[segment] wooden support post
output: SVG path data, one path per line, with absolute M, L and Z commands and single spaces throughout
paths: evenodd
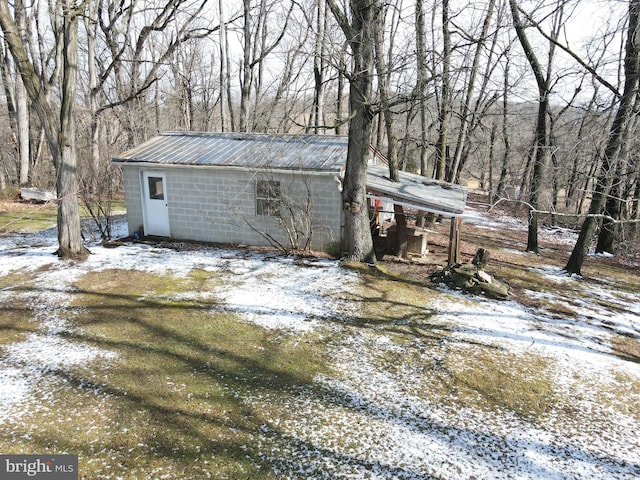
M 450 266 L 459 263 L 460 251 L 460 231 L 461 219 L 458 217 L 452 217 L 451 219 L 450 234 L 448 252 L 448 265 Z

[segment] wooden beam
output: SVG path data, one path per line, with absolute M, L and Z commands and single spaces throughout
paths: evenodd
M 457 217 L 452 217 L 451 220 L 450 233 L 448 251 L 448 264 L 449 266 L 460 263 L 460 232 L 461 218 Z

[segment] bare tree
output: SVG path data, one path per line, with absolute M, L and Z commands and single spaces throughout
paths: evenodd
M 327 0 L 329 6 L 350 45 L 352 56 L 352 69 L 349 74 L 350 78 L 349 104 L 351 117 L 349 124 L 349 134 L 346 167 L 342 194 L 346 217 L 345 222 L 348 247 L 347 260 L 375 263 L 375 256 L 370 228 L 366 196 L 366 181 L 367 163 L 371 139 L 373 114 L 371 105 L 376 31 L 378 19 L 382 8 L 380 0 L 353 0 L 350 4 L 351 20 L 340 8 L 335 0 Z
M 504 75 L 503 79 L 504 81 L 502 96 L 501 130 L 504 147 L 498 184 L 496 188 L 496 195 L 499 199 L 505 197 L 508 168 L 508 162 L 511 152 L 511 145 L 508 124 L 508 113 L 509 111 L 508 92 L 509 85 L 508 84 L 510 63 L 509 62 L 509 56 L 507 51 Z
M 228 123 L 232 131 L 235 125 L 233 105 L 231 96 L 230 75 L 229 52 L 227 34 L 228 30 L 227 26 L 225 4 L 225 0 L 218 0 L 220 26 L 219 35 L 220 71 L 220 99 L 219 103 L 220 109 L 220 123 L 222 131 L 226 131 Z
M 529 213 L 527 251 L 538 252 L 538 211 L 540 193 L 543 174 L 549 151 L 549 135 L 547 122 L 550 106 L 550 95 L 552 86 L 551 68 L 555 43 L 551 42 L 549 51 L 546 75 L 525 31 L 526 26 L 521 17 L 520 8 L 515 0 L 509 0 L 515 28 L 518 38 L 533 72 L 538 90 L 538 105 L 535 129 L 535 138 L 532 152 L 533 166 L 528 203 L 529 203 Z M 562 0 L 554 16 L 554 26 L 552 37 L 556 38 L 561 24 L 563 12 Z
M 460 109 L 460 123 L 456 140 L 454 153 L 451 163 L 447 167 L 446 180 L 455 183 L 459 181 L 461 171 L 466 161 L 466 154 L 468 150 L 468 136 L 478 124 L 477 120 L 482 117 L 479 114 L 480 108 L 488 94 L 487 86 L 493 66 L 491 61 L 495 54 L 495 47 L 498 36 L 496 31 L 490 32 L 492 24 L 496 0 L 489 0 L 479 36 L 475 43 L 475 50 L 466 85 L 465 96 Z M 476 85 L 483 55 L 485 57 L 485 72 L 484 79 L 478 91 Z M 484 54 L 489 39 L 492 39 L 488 54 Z
M 624 70 L 624 86 L 614 121 L 609 131 L 608 141 L 602 159 L 595 189 L 593 193 L 588 214 L 583 223 L 577 241 L 565 268 L 568 274 L 581 274 L 582 265 L 587 254 L 592 238 L 597 226 L 597 216 L 601 214 L 606 204 L 607 196 L 610 191 L 621 155 L 624 151 L 624 140 L 627 134 L 635 100 L 638 93 L 640 74 L 640 0 L 629 0 L 628 23 L 625 47 Z
M 326 49 L 327 37 L 326 39 L 327 21 L 326 3 L 321 0 L 317 0 L 316 29 L 314 45 L 314 94 L 312 111 L 313 121 L 309 124 L 313 126 L 315 133 L 324 133 L 323 125 L 325 124 L 324 117 L 324 110 L 327 68 Z
M 606 253 L 615 254 L 615 242 L 619 237 L 620 224 L 618 222 L 623 218 L 624 212 L 624 205 L 626 198 L 625 190 L 628 180 L 628 174 L 630 171 L 630 149 L 633 143 L 631 139 L 635 138 L 637 129 L 630 123 L 623 132 L 621 141 L 622 145 L 613 176 L 613 181 L 605 203 L 604 210 L 605 216 L 602 221 L 595 249 L 596 253 Z M 638 113 L 637 106 L 632 109 Z
M 244 132 L 252 129 L 251 124 L 255 125 L 255 121 L 257 112 L 255 107 L 261 100 L 264 75 L 265 61 L 283 39 L 288 28 L 289 20 L 296 5 L 294 1 L 290 3 L 283 16 L 277 23 L 277 28 L 273 29 L 274 24 L 269 24 L 270 14 L 282 6 L 282 2 L 276 2 L 270 3 L 266 0 L 260 0 L 257 6 L 252 6 L 252 0 L 243 0 L 243 24 L 242 28 L 243 46 L 243 53 L 241 79 L 241 88 L 239 129 Z M 254 96 L 253 122 L 251 122 L 250 102 L 252 91 Z
M 428 142 L 427 133 L 428 129 L 427 120 L 427 99 L 426 88 L 429 76 L 426 58 L 426 46 L 425 19 L 422 0 L 416 0 L 415 14 L 416 34 L 416 55 L 417 69 L 416 92 L 419 105 L 420 123 L 420 146 L 419 150 L 420 154 L 420 174 L 427 177 L 427 166 Z
M 49 150 L 53 158 L 57 173 L 58 217 L 58 255 L 63 258 L 77 257 L 85 254 L 86 250 L 82 243 L 79 211 L 78 207 L 77 164 L 75 140 L 76 134 L 75 113 L 78 55 L 78 17 L 82 12 L 68 0 L 63 0 L 61 4 L 62 22 L 62 37 L 58 39 L 61 43 L 62 62 L 60 66 L 62 77 L 61 90 L 61 103 L 58 109 L 49 103 L 42 87 L 42 79 L 37 73 L 30 59 L 6 0 L 0 2 L 0 25 L 27 91 L 45 131 Z
M 441 61 L 442 65 L 441 82 L 441 92 L 438 119 L 438 139 L 436 145 L 436 161 L 433 177 L 438 180 L 444 180 L 446 173 L 446 167 L 449 160 L 449 138 L 452 109 L 451 72 L 451 37 L 449 17 L 449 0 L 443 0 L 442 6 L 443 55 Z
M 20 161 L 20 167 L 19 184 L 22 186 L 29 184 L 30 150 L 30 135 L 29 108 L 26 89 L 20 75 L 16 75 L 15 84 L 15 102 L 17 122 L 16 123 L 17 130 L 18 150 Z M 15 18 L 21 40 L 25 45 L 27 43 L 26 28 L 26 13 L 24 3 L 20 0 L 14 1 Z

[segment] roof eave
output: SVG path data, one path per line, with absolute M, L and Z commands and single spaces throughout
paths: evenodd
M 132 160 L 115 157 L 110 162 L 120 165 L 136 166 L 154 169 L 170 168 L 183 169 L 206 169 L 229 170 L 257 172 L 272 172 L 277 171 L 291 173 L 321 175 L 337 175 L 341 172 L 339 168 L 331 169 L 291 168 L 283 167 L 261 166 L 226 165 L 206 164 L 202 164 L 162 163 L 150 161 Z

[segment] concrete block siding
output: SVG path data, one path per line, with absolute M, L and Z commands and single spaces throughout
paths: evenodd
M 289 221 L 288 208 L 283 208 L 281 218 L 256 214 L 256 185 L 259 180 L 279 181 L 283 205 L 291 207 L 299 221 L 308 215 L 301 213 L 306 209 L 307 201 L 311 204 L 312 237 L 311 248 L 318 250 L 330 250 L 340 245 L 342 222 L 342 203 L 335 172 L 310 172 L 282 170 L 254 170 L 243 168 L 213 167 L 192 167 L 165 165 L 148 166 L 126 164 L 122 165 L 126 196 L 129 230 L 130 234 L 141 231 L 143 223 L 143 207 L 141 191 L 141 176 L 143 171 L 152 171 L 164 172 L 166 176 L 166 198 L 168 203 L 171 238 L 197 241 L 265 246 L 271 245 L 265 235 L 272 237 L 286 246 L 290 246 L 286 230 L 280 223 Z M 303 237 L 299 242 L 302 247 L 306 241 Z

